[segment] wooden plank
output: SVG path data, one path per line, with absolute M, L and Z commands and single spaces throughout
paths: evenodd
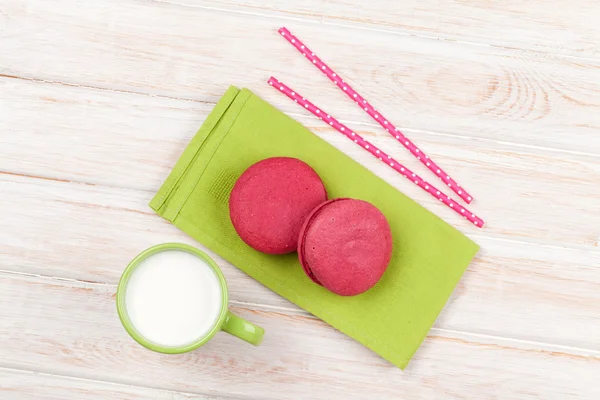
M 112 0 L 101 5 L 63 0 L 56 2 L 6 0 L 3 12 L 8 16 L 0 49 L 3 55 L 0 74 L 121 90 L 215 102 L 230 83 L 248 87 L 287 111 L 295 107 L 265 84 L 267 77 L 273 73 L 339 118 L 369 123 L 369 118 L 357 109 L 305 60 L 274 32 L 281 21 L 273 18 L 162 3 Z M 600 126 L 600 60 L 575 60 L 552 55 L 434 40 L 297 21 L 289 26 L 401 128 L 552 148 L 564 151 L 600 154 L 597 131 Z
M 154 214 L 145 206 L 152 193 L 138 191 L 33 179 L 5 174 L 0 177 L 0 208 L 4 210 L 0 230 L 0 269 L 116 285 L 123 269 L 136 254 L 147 247 L 162 242 L 179 241 L 205 248 Z M 451 304 L 436 323 L 436 328 L 600 350 L 600 295 L 597 290 L 600 284 L 600 251 L 584 248 L 571 248 L 483 236 L 473 233 L 482 250 L 468 270 L 451 300 Z M 230 264 L 210 252 L 221 266 L 231 288 L 231 299 L 239 304 L 263 305 L 297 313 L 298 308 L 262 286 Z M 548 321 L 561 321 L 552 329 L 548 329 Z
M 45 367 L 49 373 L 113 381 L 124 384 L 141 385 L 150 382 L 160 383 L 162 389 L 204 394 L 214 392 L 233 397 L 286 399 L 309 398 L 347 399 L 349 394 L 356 397 L 384 399 L 480 398 L 484 392 L 487 398 L 563 398 L 596 399 L 600 393 L 600 388 L 595 384 L 600 368 L 600 358 L 596 355 L 575 355 L 562 351 L 543 351 L 481 338 L 436 335 L 428 338 L 409 368 L 403 372 L 391 366 L 370 351 L 314 318 L 273 311 L 233 307 L 235 312 L 264 326 L 267 332 L 263 344 L 257 349 L 223 333 L 219 334 L 203 349 L 183 355 L 162 355 L 145 350 L 130 339 L 119 324 L 114 303 L 114 286 L 60 281 L 51 279 L 0 274 L 0 304 L 11 304 L 0 308 L 0 363 L 23 369 Z
M 202 123 L 214 105 L 197 102 L 34 82 L 25 80 L 0 78 L 0 114 L 0 160 L 0 170 L 91 183 L 146 190 L 157 190 L 183 149 Z
M 197 0 L 157 0 L 162 3 L 221 9 L 233 12 L 242 12 L 267 16 L 279 19 L 282 24 L 294 24 L 298 19 L 307 20 L 316 23 L 351 27 L 357 30 L 375 30 L 447 41 L 553 53 L 575 57 L 600 58 L 600 50 L 597 39 L 600 35 L 597 18 L 600 13 L 600 6 L 594 0 L 580 0 L 575 3 L 563 1 L 553 2 L 551 6 L 542 0 L 524 2 L 516 0 L 504 1 L 500 4 L 492 2 L 441 2 L 433 0 L 412 0 L 404 1 L 384 0 L 369 2 L 332 0 L 325 2 L 314 0 L 291 2 L 283 0 L 221 0 L 217 1 Z
M 45 373 L 4 368 L 0 368 L 0 398 L 14 400 L 27 400 L 31 399 L 42 400 L 79 400 L 83 398 L 87 400 L 105 400 L 111 398 L 123 400 L 184 400 L 188 399 L 201 400 L 217 400 L 217 397 L 209 397 L 172 391 L 112 383 L 89 379 L 85 379 L 62 376 Z
M 188 142 L 212 108 L 211 104 L 11 79 L 0 79 L 8 117 L 0 120 L 0 132 L 11 132 L 0 137 L 0 171 L 156 192 Z M 431 135 L 416 131 L 410 131 L 424 149 L 442 165 L 476 197 L 472 209 L 488 223 L 483 231 L 476 230 L 467 222 L 338 133 L 314 118 L 301 114 L 292 114 L 305 126 L 450 223 L 468 233 L 519 238 L 529 241 L 598 248 L 600 237 L 600 186 L 593 183 L 600 181 L 600 158 L 550 151 L 539 148 L 522 148 L 496 142 L 482 141 L 448 135 Z M 357 125 L 360 132 L 426 178 L 431 179 L 431 174 L 386 133 L 370 125 Z M 146 205 L 152 195 L 132 194 L 137 200 L 133 209 L 148 212 Z M 22 213 L 20 193 L 5 198 L 15 213 Z M 124 194 L 117 192 L 109 195 L 114 203 Z M 42 206 L 37 199 L 35 207 Z
M 7 214 L 0 224 L 0 269 L 104 283 L 116 284 L 124 268 L 134 256 L 146 248 L 159 243 L 177 241 L 198 246 L 198 243 L 155 214 L 147 205 L 152 195 L 146 192 L 97 186 L 62 183 L 48 180 L 34 181 L 24 177 L 1 175 L 13 179 L 0 181 L 0 208 Z M 248 302 L 260 302 L 255 293 L 261 293 L 266 302 L 271 304 L 280 303 L 279 297 L 214 254 L 209 252 L 224 269 L 229 283 L 238 290 L 238 300 Z

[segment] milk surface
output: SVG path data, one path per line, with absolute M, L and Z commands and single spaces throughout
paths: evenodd
M 161 346 L 174 347 L 187 345 L 202 337 L 211 330 L 217 321 L 222 307 L 222 292 L 219 280 L 210 266 L 202 259 L 188 252 L 177 250 L 170 250 L 154 254 L 140 263 L 131 275 L 126 288 L 126 309 L 130 320 L 138 332 L 148 340 Z

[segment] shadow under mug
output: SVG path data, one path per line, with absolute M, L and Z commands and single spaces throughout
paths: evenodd
M 122 275 L 118 286 L 116 298 L 117 302 L 117 310 L 121 321 L 125 329 L 132 338 L 144 347 L 157 352 L 169 354 L 178 354 L 191 351 L 205 344 L 218 332 L 222 330 L 254 345 L 260 345 L 264 334 L 264 329 L 249 322 L 237 316 L 228 310 L 228 290 L 226 282 L 221 270 L 214 261 L 207 254 L 192 246 L 180 243 L 164 243 L 148 248 L 133 259 L 126 268 Z M 184 251 L 198 257 L 211 267 L 220 283 L 222 298 L 221 308 L 219 316 L 211 330 L 201 337 L 190 343 L 180 346 L 169 347 L 157 344 L 149 340 L 138 332 L 127 314 L 126 301 L 126 294 L 127 286 L 133 272 L 147 258 L 157 253 L 171 250 Z

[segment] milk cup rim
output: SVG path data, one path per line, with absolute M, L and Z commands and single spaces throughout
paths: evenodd
M 127 332 L 136 342 L 149 349 L 158 352 L 168 354 L 178 354 L 191 351 L 203 345 L 211 339 L 221 328 L 226 319 L 228 308 L 228 290 L 225 278 L 221 270 L 213 259 L 204 252 L 190 245 L 182 243 L 162 243 L 146 249 L 136 256 L 126 267 L 120 279 L 118 286 L 116 295 L 118 315 L 124 328 Z M 196 256 L 206 262 L 212 269 L 216 275 L 220 284 L 222 296 L 222 302 L 219 316 L 210 331 L 193 342 L 182 346 L 163 346 L 150 341 L 138 332 L 128 316 L 126 308 L 126 288 L 130 278 L 137 267 L 145 260 L 149 257 L 158 253 L 173 250 L 184 251 Z

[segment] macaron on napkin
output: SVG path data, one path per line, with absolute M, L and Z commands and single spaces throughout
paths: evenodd
M 157 213 L 264 285 L 371 349 L 398 367 L 405 368 L 432 326 L 479 247 L 464 235 L 298 123 L 246 89 L 230 87 L 215 107 L 184 151 L 171 173 L 149 205 Z M 320 175 L 329 198 L 351 198 L 364 200 L 376 206 L 386 217 L 392 232 L 393 252 L 387 269 L 377 284 L 364 293 L 349 297 L 337 295 L 314 283 L 303 270 L 296 254 L 272 255 L 256 251 L 244 242 L 233 227 L 230 217 L 229 199 L 232 188 L 244 171 L 257 162 L 270 157 L 292 157 L 304 161 Z

